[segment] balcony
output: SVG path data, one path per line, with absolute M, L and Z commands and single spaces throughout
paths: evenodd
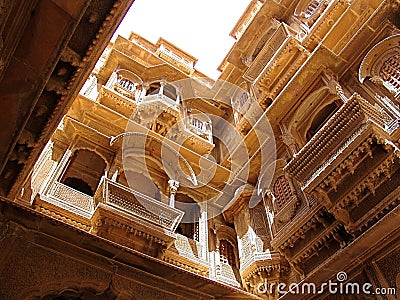
M 163 109 L 172 115 L 177 116 L 181 109 L 180 105 L 177 101 L 162 93 L 157 93 L 159 94 L 152 94 L 145 96 L 140 104 L 140 108 L 153 109 L 158 108 L 158 111 L 161 107 Z
M 251 257 L 245 264 L 241 265 L 240 269 L 240 273 L 242 278 L 245 289 L 249 291 L 258 292 L 253 288 L 259 284 L 265 284 L 266 282 L 269 284 L 273 282 L 278 284 L 282 277 L 286 277 L 289 273 L 289 268 L 288 264 L 284 259 L 278 252 L 274 251 L 271 252 L 268 250 L 264 252 L 256 252 L 252 253 Z
M 140 90 L 139 92 L 136 88 L 136 84 L 126 79 L 121 79 L 115 83 L 114 84 L 114 90 L 126 97 L 136 101 L 137 99 L 136 100 L 138 93 L 140 96 Z
M 204 276 L 209 276 L 210 265 L 206 258 L 206 253 L 203 245 L 199 242 L 195 240 L 189 238 L 180 234 L 176 234 L 176 239 L 173 244 L 166 252 L 163 257 L 163 260 L 167 262 Z
M 167 60 L 176 65 L 183 68 L 188 71 L 191 75 L 194 71 L 194 62 L 187 59 L 177 54 L 171 50 L 167 48 L 162 45 L 159 45 L 161 46 L 157 49 L 157 53 L 158 52 L 160 57 Z
M 95 194 L 94 197 L 95 206 L 103 205 L 118 209 L 128 215 L 133 219 L 137 219 L 139 223 L 144 224 L 171 232 L 174 232 L 182 219 L 184 213 L 161 202 L 138 192 L 118 183 L 114 182 L 107 178 L 103 177 L 98 189 Z
M 76 190 L 60 182 L 55 181 L 50 187 L 43 200 L 40 200 L 40 206 L 43 207 L 50 208 L 45 203 L 49 204 L 53 207 L 58 207 L 64 210 L 72 213 L 84 218 L 90 218 L 94 208 L 93 205 L 93 197 Z
M 310 189 L 315 186 L 317 177 L 325 174 L 328 168 L 331 168 L 334 162 L 337 164 L 339 156 L 355 143 L 358 145 L 366 139 L 361 137 L 363 133 L 367 133 L 371 124 L 381 129 L 385 129 L 385 124 L 382 112 L 360 96 L 355 93 L 325 124 L 311 139 L 294 157 L 288 164 L 285 169 L 294 177 L 302 183 L 303 189 Z M 362 141 L 357 141 L 361 138 Z
M 182 144 L 189 149 L 201 155 L 209 154 L 215 146 L 213 142 L 212 129 L 212 123 L 210 119 L 207 115 L 203 113 L 198 111 L 196 113 L 192 112 L 188 117 L 183 120 L 184 129 L 181 136 L 178 137 L 176 141 Z
M 212 138 L 212 132 L 211 123 L 209 119 L 205 119 L 198 115 L 191 115 L 189 118 L 189 124 L 188 129 L 192 132 L 206 140 L 210 143 L 212 144 L 213 143 Z
M 309 53 L 304 49 L 296 38 L 296 32 L 284 23 L 280 23 L 275 31 L 254 59 L 249 68 L 243 76 L 246 80 L 259 83 L 272 97 L 275 97 L 278 93 L 290 79 L 306 59 Z
M 174 232 L 182 218 L 184 213 L 150 197 L 103 177 L 97 190 L 94 196 L 94 200 L 96 207 L 91 220 L 91 233 L 92 233 L 117 243 L 131 248 L 154 257 L 158 257 L 167 249 L 171 246 L 176 237 Z
M 157 256 L 172 244 L 176 238 L 175 231 L 185 213 L 163 203 L 120 184 L 103 177 L 93 197 L 78 191 L 58 181 L 54 181 L 39 199 L 35 199 L 36 210 L 43 211 L 74 226 L 87 230 L 94 234 L 153 256 Z
M 137 105 L 135 101 L 131 98 L 129 98 L 120 93 L 116 90 L 114 90 L 103 85 L 97 98 L 97 102 L 105 106 L 118 113 L 119 113 L 128 118 L 130 118 L 132 114 L 135 110 Z

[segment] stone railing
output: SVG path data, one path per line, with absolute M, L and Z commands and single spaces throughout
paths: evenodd
M 177 102 L 177 101 L 169 97 L 164 94 L 149 94 L 151 95 L 146 95 L 141 103 L 141 105 L 143 105 L 155 102 L 155 103 L 159 103 L 163 104 L 168 107 L 174 108 L 176 110 L 180 109 L 180 105 Z
M 128 98 L 133 99 L 131 100 L 136 100 L 136 93 L 138 92 L 136 89 L 136 85 L 128 80 L 122 81 L 121 80 L 114 83 L 114 90 Z
M 239 39 L 247 28 L 256 15 L 260 9 L 263 3 L 260 1 L 258 1 L 251 4 L 240 19 L 231 32 L 231 37 L 232 35 L 235 39 Z
M 124 115 L 129 118 L 131 116 L 137 105 L 137 102 L 132 100 L 131 98 L 128 98 L 114 89 L 106 87 L 107 86 L 102 86 L 97 99 L 97 102 L 115 111 Z
M 202 118 L 198 118 L 194 115 L 189 116 L 188 128 L 189 130 L 199 136 L 205 139 L 211 143 L 213 143 L 212 138 L 212 128 L 211 121 L 209 120 L 202 120 Z
M 175 53 L 172 50 L 165 48 L 162 44 L 157 50 L 161 58 L 166 58 L 190 71 L 194 71 L 194 63 L 193 61 L 189 61 L 179 55 Z
M 216 267 L 216 279 L 222 282 L 228 283 L 228 284 L 239 287 L 240 285 L 237 280 L 235 276 L 234 272 L 232 268 L 233 267 L 228 264 L 223 262 L 220 262 Z
M 89 195 L 85 194 L 70 187 L 55 180 L 46 194 L 45 201 L 47 202 L 60 207 L 64 209 L 85 217 L 89 217 L 92 213 L 94 208 L 93 203 L 93 197 Z
M 294 157 L 285 168 L 291 175 L 304 184 L 333 152 L 340 148 L 350 138 L 365 125 L 367 121 L 372 122 L 383 128 L 385 127 L 381 112 L 358 94 L 354 94 L 324 125 L 311 139 Z
M 288 43 L 290 37 L 294 36 L 288 28 L 288 26 L 283 23 L 281 23 L 268 41 L 267 41 L 262 49 L 243 76 L 246 80 L 253 81 L 257 79 L 264 69 L 272 59 L 279 51 L 282 48 Z
M 94 197 L 96 205 L 101 202 L 135 216 L 140 219 L 144 220 L 169 231 L 174 232 L 181 220 L 184 213 L 146 195 L 140 193 L 127 187 L 103 177 L 99 187 Z
M 176 249 L 180 255 L 191 258 L 201 258 L 202 249 L 201 244 L 197 241 L 186 237 L 178 233 L 174 244 Z

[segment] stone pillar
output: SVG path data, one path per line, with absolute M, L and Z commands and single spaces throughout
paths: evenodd
M 336 94 L 345 104 L 348 100 L 348 99 L 344 93 L 342 87 L 338 81 L 336 75 L 332 73 L 328 75 L 329 80 L 327 84 L 329 91 L 332 94 Z
M 179 182 L 175 180 L 171 179 L 168 182 L 170 190 L 170 201 L 169 203 L 170 207 L 175 207 L 175 197 L 177 190 L 179 187 Z
M 281 134 L 281 139 L 286 146 L 288 147 L 290 154 L 292 157 L 298 152 L 298 148 L 296 143 L 292 135 L 288 129 L 284 126 L 281 127 L 282 136 Z
M 142 85 L 142 89 L 139 99 L 139 101 L 142 101 L 146 95 L 147 90 L 149 89 L 149 83 L 145 82 Z
M 207 260 L 208 247 L 208 223 L 207 208 L 207 204 L 206 202 L 198 204 L 200 205 L 200 209 L 199 226 L 199 242 L 201 246 L 199 257 L 205 260 Z
M 180 87 L 176 87 L 176 96 L 177 94 L 176 101 L 176 105 L 179 105 L 182 98 L 182 88 Z
M 160 87 L 159 94 L 158 92 L 159 97 L 163 97 L 162 96 L 164 92 L 164 87 L 166 84 L 167 83 L 165 78 L 161 80 L 160 83 Z

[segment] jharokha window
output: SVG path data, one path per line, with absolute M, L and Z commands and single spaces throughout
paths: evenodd
M 365 56 L 359 68 L 359 78 L 360 82 L 364 83 L 365 79 L 369 78 L 374 83 L 385 88 L 397 98 L 400 94 L 400 51 L 399 47 L 400 39 L 400 34 L 396 34 L 388 37 L 375 45 Z
M 235 258 L 234 249 L 232 245 L 229 241 L 222 239 L 220 242 L 219 246 L 220 258 L 221 262 L 228 264 L 231 266 L 235 266 L 236 265 Z
M 306 140 L 308 141 L 318 132 L 334 113 L 338 110 L 341 105 L 341 101 L 335 101 L 330 104 L 327 105 L 320 110 L 315 116 L 306 134 Z
M 106 163 L 99 155 L 92 151 L 84 149 L 79 150 L 75 151 L 69 162 L 69 163 L 61 180 L 62 183 L 72 188 L 88 195 L 93 196 L 102 176 L 104 175 L 104 171 L 106 167 Z
M 289 182 L 283 175 L 279 177 L 278 177 L 274 184 L 273 191 L 274 189 L 275 203 L 276 207 L 279 211 L 291 198 L 292 194 Z
M 296 9 L 295 15 L 299 16 L 308 27 L 311 27 L 320 16 L 328 5 L 330 1 L 326 0 L 314 0 L 310 1 L 300 1 L 300 2 Z
M 379 75 L 382 79 L 390 88 L 398 93 L 400 93 L 400 55 L 396 54 L 384 61 L 380 70 Z

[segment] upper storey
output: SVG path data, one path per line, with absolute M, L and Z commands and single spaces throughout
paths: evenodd
M 155 79 L 159 79 L 160 75 L 167 76 L 169 81 L 172 81 L 189 77 L 205 77 L 205 75 L 194 69 L 197 59 L 164 39 L 160 38 L 155 45 L 144 38 L 132 32 L 128 40 L 118 36 L 109 53 L 106 64 L 102 66 L 98 75 L 99 81 L 104 84 L 111 75 L 114 70 L 118 68 L 125 68 L 135 73 L 139 74 L 143 81 L 150 82 Z
M 210 153 L 214 147 L 212 132 L 212 122 L 208 114 L 207 106 L 211 108 L 214 112 L 217 108 L 195 96 L 183 100 L 183 87 L 185 80 L 195 76 L 203 76 L 194 67 L 197 59 L 181 50 L 167 41 L 161 38 L 155 45 L 132 32 L 129 40 L 118 37 L 114 45 L 107 49 L 102 60 L 82 90 L 83 95 L 99 103 L 130 120 L 138 126 L 146 128 L 156 134 L 181 144 L 187 148 L 200 154 Z M 113 135 L 121 134 L 121 132 L 114 132 Z M 203 80 L 197 80 L 203 84 Z

